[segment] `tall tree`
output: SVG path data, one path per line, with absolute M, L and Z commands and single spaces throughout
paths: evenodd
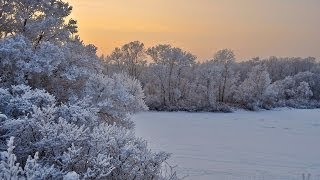
M 129 75 L 133 76 L 133 77 L 137 78 L 140 76 L 141 70 L 139 69 L 139 65 L 143 65 L 146 63 L 145 56 L 145 51 L 144 44 L 138 41 L 134 41 L 124 45 L 121 49 L 123 53 L 124 58 L 124 62 L 126 65 L 127 66 Z
M 136 78 L 139 79 L 142 72 L 143 67 L 145 66 L 147 62 L 146 60 L 146 56 L 144 44 L 138 41 L 134 41 L 124 45 L 120 48 L 115 48 L 112 53 L 108 56 L 106 57 L 106 61 L 114 65 L 115 67 L 115 71 L 118 72 L 122 72 L 126 73 L 131 76 Z
M 156 66 L 157 71 L 161 73 L 157 74 L 161 82 L 163 104 L 167 105 L 174 104 L 176 100 L 176 96 L 177 91 L 174 91 L 175 87 L 175 82 L 179 83 L 181 79 L 181 75 L 184 67 L 191 67 L 195 62 L 196 57 L 190 53 L 183 50 L 179 48 L 173 47 L 170 45 L 158 45 L 147 50 L 147 53 L 151 58 Z
M 219 51 L 215 53 L 213 60 L 216 64 L 220 65 L 222 70 L 221 73 L 219 80 L 218 91 L 218 101 L 223 102 L 227 101 L 226 100 L 226 95 L 229 93 L 226 91 L 230 91 L 231 87 L 234 83 L 234 78 L 236 78 L 233 68 L 235 64 L 235 55 L 233 51 L 229 49 L 222 49 L 224 50 L 219 50 Z

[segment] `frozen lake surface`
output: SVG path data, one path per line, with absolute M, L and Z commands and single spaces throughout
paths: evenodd
M 278 110 L 256 112 L 240 111 L 226 114 L 222 113 L 199 113 L 177 112 L 143 112 L 132 117 L 136 125 L 136 131 L 137 135 L 147 140 L 151 149 L 158 151 L 163 150 L 173 154 L 169 163 L 173 165 L 178 165 L 177 169 L 180 176 L 187 176 L 186 179 L 209 180 L 302 180 L 302 173 L 311 174 L 311 180 L 320 180 L 320 110 L 276 109 Z

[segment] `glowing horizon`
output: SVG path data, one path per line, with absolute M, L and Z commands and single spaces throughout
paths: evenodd
M 240 1 L 236 0 L 173 0 L 120 0 L 116 1 L 106 0 L 68 0 L 73 7 L 72 17 L 78 20 L 79 33 L 84 42 L 95 44 L 98 48 L 98 54 L 109 54 L 113 49 L 131 41 L 140 40 L 147 47 L 162 43 L 168 43 L 188 51 L 198 56 L 200 60 L 210 58 L 218 49 L 229 48 L 236 52 L 238 59 L 246 59 L 258 56 L 262 57 L 273 56 L 313 56 L 320 59 L 320 1 L 314 0 L 307 0 L 303 1 L 297 0 L 244 0 Z

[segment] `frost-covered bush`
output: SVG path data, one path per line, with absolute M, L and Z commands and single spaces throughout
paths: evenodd
M 310 99 L 313 95 L 313 93 L 310 87 L 309 83 L 308 83 L 304 81 L 300 81 L 299 78 L 289 76 L 282 80 L 277 81 L 273 83 L 268 87 L 267 92 L 267 97 L 271 99 L 275 107 L 276 106 L 280 106 L 301 107 L 308 107 L 308 106 L 312 107 L 312 103 L 310 103 Z
M 14 137 L 12 137 L 8 140 L 7 147 L 8 145 L 7 151 L 1 152 L 0 167 L 1 171 L 0 172 L 0 178 L 4 180 L 12 180 L 25 179 L 29 180 L 42 179 L 62 179 L 62 175 L 64 174 L 53 166 L 46 166 L 38 163 L 38 153 L 35 153 L 35 154 L 33 159 L 30 155 L 28 158 L 25 163 L 25 165 L 23 169 L 21 164 L 17 162 L 17 158 L 13 151 L 14 151 L 15 148 L 14 143 Z
M 31 87 L 24 85 L 15 85 L 17 86 L 13 86 L 9 89 L 4 89 L 0 88 L 0 99 L 1 103 L 0 107 L 0 111 L 5 113 L 8 116 L 15 118 L 22 117 L 30 115 L 33 111 L 33 106 L 36 106 L 42 108 L 51 106 L 55 104 L 55 98 L 44 90 L 34 89 L 36 90 L 31 90 Z
M 0 129 L 1 135 L 0 139 L 2 144 L 11 137 L 15 137 L 15 150 L 13 150 L 13 140 L 10 140 L 8 153 L 11 159 L 4 157 L 2 159 L 2 164 L 9 161 L 19 163 L 24 169 L 16 167 L 17 175 L 17 176 L 26 177 L 47 177 L 66 178 L 76 173 L 80 178 L 91 179 L 154 179 L 161 178 L 161 168 L 163 163 L 169 156 L 166 152 L 154 153 L 149 150 L 146 142 L 140 139 L 136 138 L 133 131 L 121 126 L 104 123 L 98 120 L 96 108 L 90 109 L 86 105 L 82 106 L 78 104 L 68 105 L 63 104 L 57 105 L 53 96 L 42 90 L 33 90 L 29 87 L 24 85 L 20 85 L 5 89 L 0 88 L 0 92 L 4 92 L 0 97 L 7 100 L 0 102 L 1 107 L 9 107 L 22 113 L 11 113 L 11 111 L 6 111 L 1 117 L 2 119 Z M 137 93 L 135 87 L 127 87 L 132 94 Z M 29 155 L 35 155 L 35 159 L 30 159 Z M 39 169 L 31 175 L 31 170 L 35 171 L 35 168 Z M 6 148 L 2 145 L 0 148 L 3 150 Z M 15 167 L 7 167 L 7 165 L 2 165 L 10 169 Z M 124 80 L 125 76 L 121 76 L 120 79 Z M 2 176 L 6 178 L 5 172 Z M 118 97 L 121 98 L 131 98 L 129 97 Z M 35 161 L 40 164 L 38 166 Z

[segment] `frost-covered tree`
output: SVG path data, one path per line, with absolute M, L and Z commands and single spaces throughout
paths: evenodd
M 317 99 L 320 100 L 320 73 L 313 72 L 307 71 L 303 72 L 299 72 L 298 74 L 294 75 L 295 80 L 299 83 L 303 82 L 307 82 L 310 88 L 310 89 L 313 93 L 313 95 L 311 96 L 313 99 Z
M 192 73 L 195 78 L 194 80 L 191 80 L 191 82 L 194 82 L 194 86 L 197 87 L 196 90 L 190 90 L 194 92 L 192 94 L 191 92 L 191 97 L 196 98 L 193 102 L 198 102 L 199 100 L 201 104 L 198 104 L 198 106 L 199 110 L 212 111 L 226 111 L 224 112 L 230 111 L 230 110 L 226 104 L 219 102 L 219 87 L 222 70 L 220 65 L 212 61 L 206 61 L 206 62 L 199 64 L 195 67 L 195 71 Z
M 278 57 L 272 56 L 272 57 L 265 59 L 262 60 L 262 63 L 265 64 L 270 75 L 271 81 L 275 81 L 283 79 L 288 76 L 293 76 L 297 74 L 303 72 L 308 71 L 310 72 L 315 70 L 316 59 L 312 57 L 303 58 L 297 57 Z
M 213 61 L 216 65 L 220 67 L 221 71 L 219 75 L 218 84 L 218 88 L 217 97 L 218 101 L 224 103 L 224 102 L 228 102 L 229 98 L 232 96 L 232 89 L 234 89 L 235 84 L 237 81 L 238 76 L 234 71 L 235 59 L 235 55 L 233 51 L 229 49 L 224 49 L 217 52 L 216 52 L 214 56 Z
M 267 97 L 266 96 L 266 91 L 271 82 L 270 78 L 269 77 L 269 73 L 267 72 L 265 67 L 260 65 L 256 65 L 258 66 L 253 67 L 252 71 L 249 73 L 247 78 L 239 85 L 237 93 L 235 95 L 235 99 L 236 99 L 241 103 L 247 107 L 252 109 L 263 106 L 264 97 L 265 98 L 269 98 Z
M 205 87 L 206 91 L 206 93 L 205 95 L 207 100 L 207 104 L 210 106 L 214 106 L 216 104 L 217 100 L 217 96 L 216 94 L 217 92 L 215 88 L 217 87 L 217 83 L 216 85 L 218 75 L 221 73 L 221 69 L 219 68 L 211 62 L 205 62 L 207 63 L 203 63 L 199 68 L 199 72 L 198 73 L 199 79 Z
M 182 50 L 181 48 L 172 47 L 169 45 L 158 45 L 147 50 L 147 54 L 152 58 L 153 63 L 151 66 L 155 77 L 154 82 L 157 82 L 157 88 L 161 89 L 159 97 L 162 106 L 175 106 L 179 99 L 183 98 L 183 87 L 185 83 L 184 76 L 187 71 L 186 70 L 192 66 L 195 62 L 196 57 L 190 53 Z
M 121 50 L 122 50 L 124 62 L 127 69 L 129 75 L 134 77 L 138 79 L 141 73 L 141 69 L 145 64 L 146 63 L 145 56 L 145 51 L 144 44 L 138 41 L 133 41 L 135 42 L 131 42 L 122 46 Z
M 134 41 L 124 45 L 120 48 L 115 48 L 113 52 L 108 56 L 105 58 L 105 62 L 110 62 L 108 63 L 112 64 L 115 69 L 114 71 L 123 73 L 124 72 L 133 77 L 139 79 L 141 75 L 142 71 L 145 66 L 147 62 L 146 60 L 146 56 L 144 44 L 138 41 Z
M 0 12 L 1 17 L 0 22 L 2 27 L 0 31 L 1 37 L 5 37 L 11 35 L 21 34 L 29 39 L 36 48 L 41 42 L 50 41 L 59 42 L 68 40 L 69 36 L 77 32 L 77 28 L 76 21 L 74 20 L 65 21 L 66 17 L 70 15 L 72 8 L 69 4 L 61 0 L 12 0 L 8 1 L 6 0 L 2 0 L 1 4 L 3 8 Z
M 304 100 L 305 98 L 305 100 L 309 100 L 313 95 L 313 93 L 308 83 L 303 81 L 304 82 L 300 82 L 299 85 L 296 90 L 296 98 Z
M 1 0 L 0 3 L 1 8 L 0 11 L 0 27 L 1 31 L 0 32 L 0 36 L 1 38 L 7 36 L 10 31 L 10 29 L 13 25 L 12 16 L 13 8 L 14 8 L 13 4 L 11 0 Z
M 114 70 L 113 71 L 120 73 L 120 72 L 124 72 L 128 71 L 126 69 L 124 56 L 122 51 L 120 47 L 119 49 L 118 47 L 114 49 L 111 54 L 106 57 L 103 57 L 103 59 L 104 63 L 108 66 L 112 66 Z

